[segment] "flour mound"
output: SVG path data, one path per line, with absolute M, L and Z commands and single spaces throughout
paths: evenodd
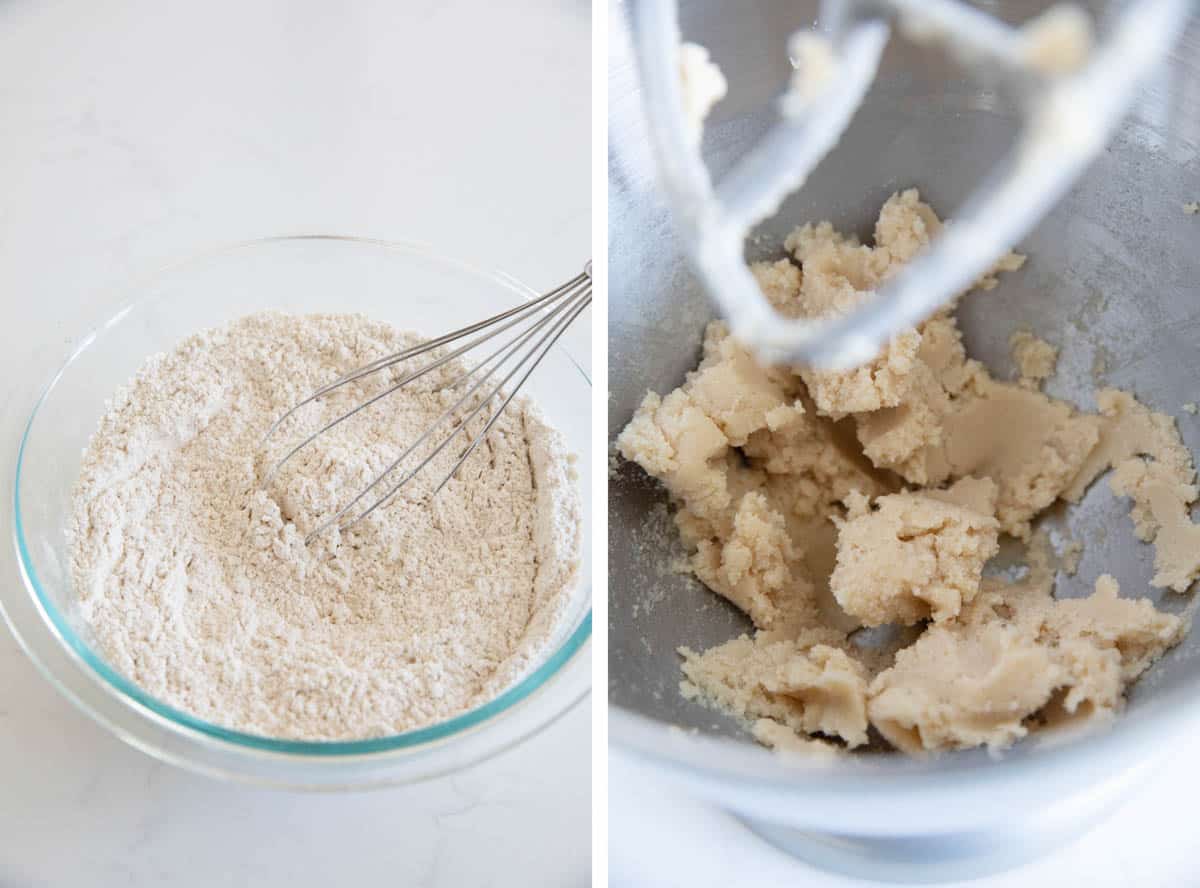
M 279 738 L 341 741 L 392 734 L 439 722 L 492 699 L 534 666 L 556 629 L 578 575 L 581 512 L 573 463 L 563 440 L 526 398 L 515 399 L 455 477 L 432 500 L 428 497 L 461 450 L 451 445 L 384 506 L 346 531 L 330 530 L 306 545 L 304 537 L 342 507 L 462 394 L 443 387 L 462 369 L 452 362 L 342 424 L 304 449 L 265 487 L 270 460 L 263 452 L 263 436 L 272 421 L 308 393 L 359 366 L 418 342 L 420 338 L 359 316 L 262 313 L 192 336 L 170 352 L 150 358 L 130 384 L 116 393 L 85 453 L 68 532 L 79 612 L 102 656 L 156 699 L 221 726 Z M 274 458 L 339 414 L 400 379 L 399 367 L 354 383 L 303 409 L 271 439 Z M 473 435 L 489 417 L 486 408 L 466 430 Z

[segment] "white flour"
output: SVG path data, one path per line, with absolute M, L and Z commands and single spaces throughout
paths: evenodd
M 259 449 L 269 423 L 312 390 L 354 368 L 417 340 L 384 324 L 349 315 L 292 316 L 270 313 L 246 317 L 225 328 L 202 332 L 147 362 L 130 385 L 117 393 L 85 453 L 70 533 L 79 609 L 105 659 L 152 695 L 181 709 L 223 726 L 279 738 L 350 739 L 395 733 L 444 720 L 495 696 L 535 664 L 577 579 L 580 513 L 573 463 L 561 438 L 526 399 L 515 400 L 455 478 L 428 504 L 423 498 L 444 475 L 460 449 L 452 445 L 393 500 L 347 532 L 329 531 L 305 546 L 304 534 L 339 509 L 454 399 L 452 393 L 434 391 L 447 367 L 324 435 L 286 466 L 268 491 L 261 487 L 267 464 Z M 272 452 L 385 386 L 390 375 L 381 372 L 306 409 L 295 424 L 284 428 Z

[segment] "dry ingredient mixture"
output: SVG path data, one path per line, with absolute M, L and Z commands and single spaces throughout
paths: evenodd
M 1144 600 L 1119 597 L 1115 579 L 1101 575 L 1087 599 L 1055 599 L 1055 568 L 1073 571 L 1080 549 L 1073 543 L 1055 565 L 1044 536 L 1032 530 L 1033 519 L 1060 499 L 1075 503 L 1101 474 L 1112 467 L 1111 488 L 1131 500 L 1134 532 L 1155 547 L 1155 586 L 1185 593 L 1200 573 L 1200 528 L 1190 522 L 1189 507 L 1198 497 L 1193 464 L 1170 417 L 1153 413 L 1125 392 L 1097 391 L 1098 414 L 1084 413 L 1039 391 L 1058 359 L 1055 348 L 1027 331 L 1011 340 L 1019 380 L 1002 382 L 965 354 L 952 306 L 896 337 L 872 363 L 846 372 L 760 366 L 717 321 L 707 327 L 701 363 L 680 388 L 662 397 L 650 392 L 618 440 L 619 451 L 666 485 L 676 508 L 675 520 L 695 576 L 750 616 L 756 631 L 704 652 L 683 648 L 683 693 L 747 719 L 757 740 L 779 749 L 824 754 L 869 743 L 868 728 L 909 754 L 982 745 L 999 749 L 1042 727 L 1110 718 L 1122 707 L 1126 687 L 1185 634 L 1187 623 Z M 838 233 L 827 223 L 799 227 L 785 241 L 790 258 L 751 267 L 768 299 L 785 315 L 819 318 L 848 312 L 927 245 L 942 223 L 912 189 L 892 196 L 882 208 L 870 246 Z M 1003 533 L 1028 543 L 1028 571 L 1016 581 L 983 575 Z M 859 645 L 862 629 L 891 626 L 891 646 Z M 1011 253 L 977 287 L 990 290 L 998 273 L 1020 267 L 1024 258 Z
M 223 726 L 284 739 L 354 739 L 391 734 L 438 722 L 489 700 L 529 670 L 555 629 L 576 578 L 580 545 L 580 510 L 573 462 L 562 440 L 527 399 L 516 399 L 457 475 L 432 501 L 426 498 L 459 451 L 451 446 L 387 505 L 347 531 L 329 530 L 306 545 L 303 538 L 360 490 L 462 392 L 442 390 L 456 368 L 450 364 L 322 436 L 304 450 L 264 489 L 268 459 L 261 441 L 269 423 L 310 392 L 354 368 L 420 340 L 360 316 L 263 313 L 194 335 L 167 354 L 155 355 L 112 400 L 84 456 L 69 535 L 80 615 L 107 661 L 150 694 L 188 713 Z M 282 437 L 290 443 L 399 378 L 399 367 L 355 382 L 305 409 Z

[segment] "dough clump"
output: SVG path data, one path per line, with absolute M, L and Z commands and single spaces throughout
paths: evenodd
M 999 526 L 993 515 L 996 487 L 988 478 L 981 481 L 980 502 L 971 503 L 968 498 L 976 479 L 964 479 L 946 491 L 892 494 L 878 498 L 873 511 L 862 494 L 851 495 L 846 519 L 833 518 L 839 529 L 837 564 L 829 582 L 837 604 L 868 627 L 894 623 L 911 625 L 928 620 L 941 622 L 955 617 L 978 591 L 984 563 L 997 553 Z
M 1028 331 L 1019 331 L 1010 336 L 1010 346 L 1013 360 L 1019 375 L 1019 382 L 1024 388 L 1039 389 L 1041 384 L 1054 373 L 1058 356 L 1057 348 Z
M 757 740 L 784 753 L 824 756 L 871 743 L 872 733 L 909 755 L 981 745 L 998 750 L 1043 727 L 1108 719 L 1121 709 L 1126 687 L 1184 635 L 1186 623 L 1143 599 L 1120 598 L 1115 580 L 1102 575 L 1089 598 L 1055 599 L 1055 569 L 1031 523 L 1056 501 L 1077 502 L 1095 478 L 1112 468 L 1112 490 L 1131 500 L 1134 532 L 1156 548 L 1155 586 L 1186 592 L 1200 574 L 1200 534 L 1187 509 L 1198 497 L 1194 465 L 1170 417 L 1152 412 L 1126 392 L 1097 392 L 1098 414 L 1084 413 L 1039 391 L 1053 371 L 1058 350 L 1030 333 L 1017 333 L 1010 343 L 1020 379 L 1004 383 L 966 355 L 952 307 L 897 335 L 873 361 L 847 372 L 760 366 L 718 321 L 707 327 L 701 362 L 678 389 L 663 397 L 650 392 L 616 442 L 620 453 L 666 485 L 692 573 L 747 614 L 755 631 L 705 651 L 682 647 L 684 695 L 742 717 Z M 943 224 L 914 189 L 895 194 L 883 205 L 870 246 L 823 223 L 799 227 L 786 240 L 787 258 L 750 266 L 768 299 L 785 316 L 819 318 L 850 312 L 928 245 Z M 1027 543 L 1028 572 L 1015 582 L 983 575 L 1004 534 Z M 1002 273 L 1020 269 L 1025 257 L 1009 253 L 975 287 L 989 291 Z M 860 643 L 883 626 L 885 644 Z

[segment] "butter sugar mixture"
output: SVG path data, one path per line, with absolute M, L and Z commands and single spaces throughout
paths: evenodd
M 1185 621 L 1137 598 L 1121 597 L 1111 576 L 1098 576 L 1090 597 L 1068 600 L 1054 597 L 1055 566 L 1033 520 L 1057 501 L 1076 502 L 1100 475 L 1112 468 L 1111 488 L 1132 502 L 1133 532 L 1156 547 L 1154 586 L 1185 593 L 1200 573 L 1200 530 L 1188 517 L 1197 494 L 1194 465 L 1170 417 L 1153 413 L 1124 391 L 1097 391 L 1094 414 L 1040 392 L 1058 357 L 1055 348 L 1027 330 L 1012 337 L 1018 381 L 1001 381 L 965 354 L 952 306 L 898 336 L 871 363 L 845 372 L 761 366 L 716 321 L 707 327 L 701 363 L 680 388 L 664 396 L 650 392 L 618 439 L 618 450 L 667 486 L 691 573 L 750 616 L 756 631 L 704 652 L 683 647 L 683 693 L 743 717 L 759 741 L 781 749 L 823 754 L 868 744 L 870 727 L 897 749 L 911 754 L 984 745 L 998 749 L 1048 725 L 1111 718 L 1123 705 L 1125 689 L 1186 632 Z M 870 246 L 840 234 L 827 223 L 801 226 L 785 240 L 789 258 L 751 268 L 768 299 L 786 315 L 817 318 L 848 312 L 924 248 L 942 224 L 913 190 L 893 195 L 882 208 Z M 1003 534 L 1027 543 L 1028 571 L 1018 580 L 997 579 L 983 573 Z M 890 626 L 897 641 L 884 650 L 858 644 L 861 629 Z M 987 290 L 1025 259 L 1010 253 L 976 287 Z

